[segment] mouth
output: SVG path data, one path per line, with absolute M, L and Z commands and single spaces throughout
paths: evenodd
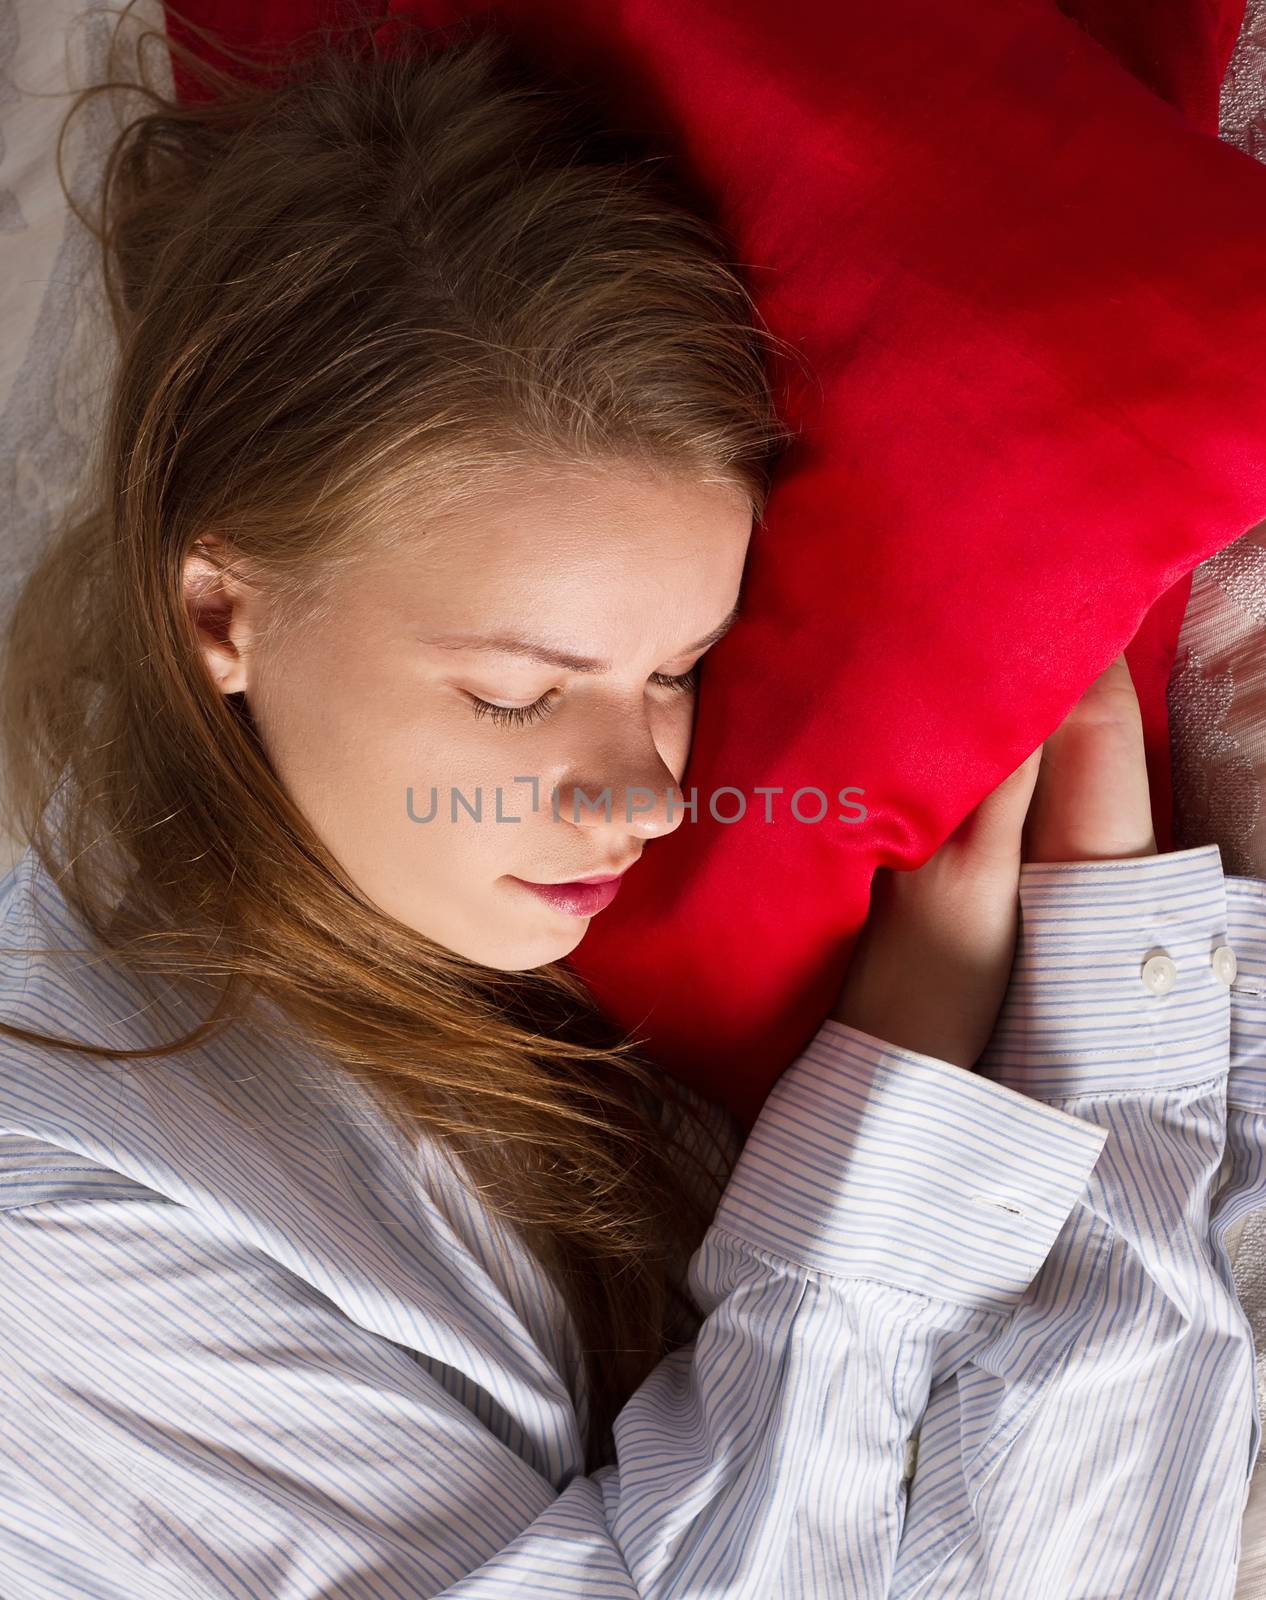
M 554 909 L 567 915 L 588 917 L 605 908 L 614 900 L 622 882 L 624 872 L 592 878 L 573 880 L 562 883 L 540 883 L 511 876 L 510 881 L 529 891 Z
M 542 887 L 569 887 L 577 885 L 591 885 L 608 883 L 618 881 L 640 857 L 640 853 L 619 866 L 588 876 L 566 880 L 542 882 L 535 880 L 520 879 L 521 882 L 535 883 Z

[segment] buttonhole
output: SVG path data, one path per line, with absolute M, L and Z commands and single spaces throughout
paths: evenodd
M 1027 1214 L 1022 1207 L 1002 1198 L 983 1194 L 975 1194 L 970 1197 L 973 1202 L 979 1204 L 1005 1210 L 1015 1215 L 1023 1216 Z

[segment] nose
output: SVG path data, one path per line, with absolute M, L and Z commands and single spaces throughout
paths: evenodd
M 685 818 L 685 798 L 673 772 L 653 745 L 635 759 L 608 760 L 600 764 L 606 775 L 601 778 L 566 778 L 557 783 L 556 815 L 558 819 L 609 837 L 616 848 L 618 839 L 630 836 L 649 839 L 674 832 Z M 596 763 L 588 763 L 589 773 L 594 772 Z

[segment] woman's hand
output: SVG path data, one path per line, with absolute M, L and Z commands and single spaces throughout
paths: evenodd
M 859 936 L 831 1017 L 893 1044 L 971 1069 L 992 1034 L 1011 973 L 1018 922 L 1018 885 L 1021 862 L 1102 859 L 1155 852 L 1140 712 L 1123 654 L 1091 685 L 1058 729 L 977 807 L 921 868 L 876 871 L 870 913 Z
M 1023 856 L 1024 862 L 1054 862 L 1111 859 L 1156 854 L 1141 712 L 1123 653 L 1095 680 L 1043 748 L 1040 771 L 1024 829 Z
M 1012 967 L 1018 918 L 1018 887 L 1023 827 L 1043 751 L 1041 745 L 1009 777 L 985 798 L 920 868 L 900 870 L 878 868 L 873 879 L 871 905 L 831 1017 L 892 1044 L 970 1068 L 982 1053 L 995 1024 Z

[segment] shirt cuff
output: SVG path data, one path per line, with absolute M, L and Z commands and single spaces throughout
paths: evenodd
M 1229 1008 L 1226 958 L 1214 955 L 1227 941 L 1227 896 L 1219 846 L 1210 844 L 1163 854 L 1098 861 L 1023 864 L 1019 879 L 1020 925 L 1010 983 L 992 1036 L 976 1067 L 983 1075 L 1027 1094 L 1044 1098 L 1163 1089 L 1209 1080 L 1228 1070 Z
M 1228 937 L 1235 959 L 1230 988 L 1231 1012 L 1230 1066 L 1227 1094 L 1228 1108 L 1266 1113 L 1266 880 L 1250 877 L 1226 876 Z
M 763 1251 L 823 1274 L 874 1279 L 934 1299 L 1006 1312 L 1013 1308 L 1045 1259 L 1071 1209 L 1076 1205 L 1107 1136 L 1106 1130 L 944 1061 L 887 1043 L 830 1018 L 777 1082 L 741 1152 L 716 1214 L 714 1226 Z

